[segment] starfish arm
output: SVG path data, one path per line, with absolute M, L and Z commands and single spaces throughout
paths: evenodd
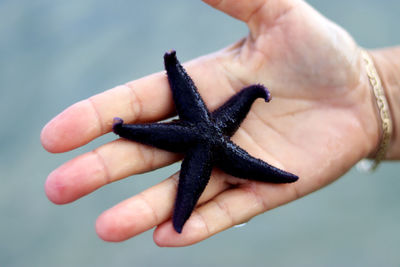
M 212 167 L 211 153 L 208 145 L 201 144 L 199 143 L 190 150 L 186 154 L 181 167 L 179 182 L 173 217 L 173 225 L 175 230 L 179 233 L 181 233 L 183 226 L 190 216 L 197 202 L 205 188 L 210 178 Z
M 194 122 L 209 121 L 209 113 L 206 106 L 197 90 L 196 86 L 190 77 L 180 63 L 176 57 L 176 51 L 172 51 L 164 54 L 164 61 L 165 67 L 168 77 L 169 82 L 172 92 L 174 101 L 178 115 L 181 120 Z
M 246 116 L 250 109 L 254 101 L 258 98 L 264 98 L 266 102 L 269 102 L 271 98 L 269 92 L 265 86 L 256 84 L 258 85 L 252 85 L 243 89 L 238 93 L 233 96 L 223 105 L 212 113 L 211 115 L 213 119 L 218 126 L 226 135 L 231 136 L 237 130 L 239 126 Z
M 178 122 L 159 123 L 139 124 L 124 124 L 122 119 L 118 118 L 114 119 L 113 129 L 114 133 L 124 138 L 141 143 L 152 146 L 169 151 L 181 153 L 186 151 L 189 146 L 195 141 L 195 132 L 190 127 L 183 125 Z
M 282 170 L 270 165 L 262 160 L 253 157 L 244 150 L 232 142 L 227 140 L 223 145 L 218 148 L 216 152 L 215 165 L 227 173 L 235 177 L 273 183 L 290 183 L 298 180 L 298 176 Z

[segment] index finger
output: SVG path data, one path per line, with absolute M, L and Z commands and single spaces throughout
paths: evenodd
M 130 122 L 147 121 L 152 121 L 164 118 L 172 112 L 173 107 L 170 92 L 166 78 L 163 73 L 157 73 L 114 88 L 81 101 L 69 107 L 50 121 L 43 129 L 41 135 L 41 140 L 44 148 L 50 152 L 56 153 L 63 152 L 79 147 L 104 134 L 111 130 L 113 118 L 117 116 L 125 119 Z

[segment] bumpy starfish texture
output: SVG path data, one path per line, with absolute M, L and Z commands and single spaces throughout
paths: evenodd
M 124 124 L 122 119 L 114 118 L 113 131 L 121 137 L 165 150 L 184 154 L 179 180 L 173 216 L 173 225 L 176 232 L 181 233 L 183 226 L 190 216 L 200 196 L 204 190 L 209 180 L 213 166 L 217 167 L 235 177 L 273 183 L 288 183 L 295 182 L 298 178 L 297 176 L 274 167 L 259 159 L 252 157 L 244 150 L 232 142 L 230 138 L 235 132 L 248 113 L 253 102 L 258 98 L 264 98 L 266 102 L 270 101 L 270 93 L 263 85 L 252 85 L 243 89 L 214 112 L 210 113 L 198 92 L 192 80 L 177 59 L 175 51 L 164 54 L 164 62 L 176 109 L 180 120 L 162 123 L 134 124 Z

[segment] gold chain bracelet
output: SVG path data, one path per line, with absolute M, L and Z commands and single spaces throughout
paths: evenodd
M 392 121 L 390 114 L 389 107 L 382 84 L 381 80 L 371 57 L 368 52 L 362 49 L 361 54 L 365 64 L 367 74 L 375 96 L 377 105 L 379 112 L 381 124 L 382 132 L 381 140 L 374 159 L 371 161 L 362 160 L 358 166 L 362 171 L 366 172 L 370 172 L 374 171 L 382 160 L 384 159 L 389 146 L 393 130 Z

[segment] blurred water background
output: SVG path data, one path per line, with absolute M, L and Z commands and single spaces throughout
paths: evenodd
M 48 154 L 40 145 L 39 136 L 42 126 L 55 115 L 73 103 L 114 86 L 162 69 L 162 54 L 174 47 L 183 61 L 220 49 L 247 34 L 245 25 L 209 7 L 200 1 L 177 0 L 157 1 L 34 0 L 0 0 L 0 266 L 400 266 L 400 186 L 399 163 L 385 163 L 375 174 L 368 176 L 352 170 L 337 182 L 300 200 L 252 219 L 245 227 L 230 229 L 194 246 L 183 248 L 159 248 L 153 243 L 151 231 L 125 242 L 114 244 L 101 241 L 94 231 L 94 221 L 102 211 L 156 183 L 180 168 L 176 165 L 143 175 L 139 175 L 110 185 L 69 205 L 57 206 L 47 200 L 43 188 L 47 174 L 62 163 L 115 137 L 106 136 L 82 149 L 59 155 Z M 348 30 L 361 45 L 370 48 L 400 44 L 399 23 L 400 2 L 396 0 L 366 0 L 344 1 L 314 0 L 308 2 L 322 13 Z

